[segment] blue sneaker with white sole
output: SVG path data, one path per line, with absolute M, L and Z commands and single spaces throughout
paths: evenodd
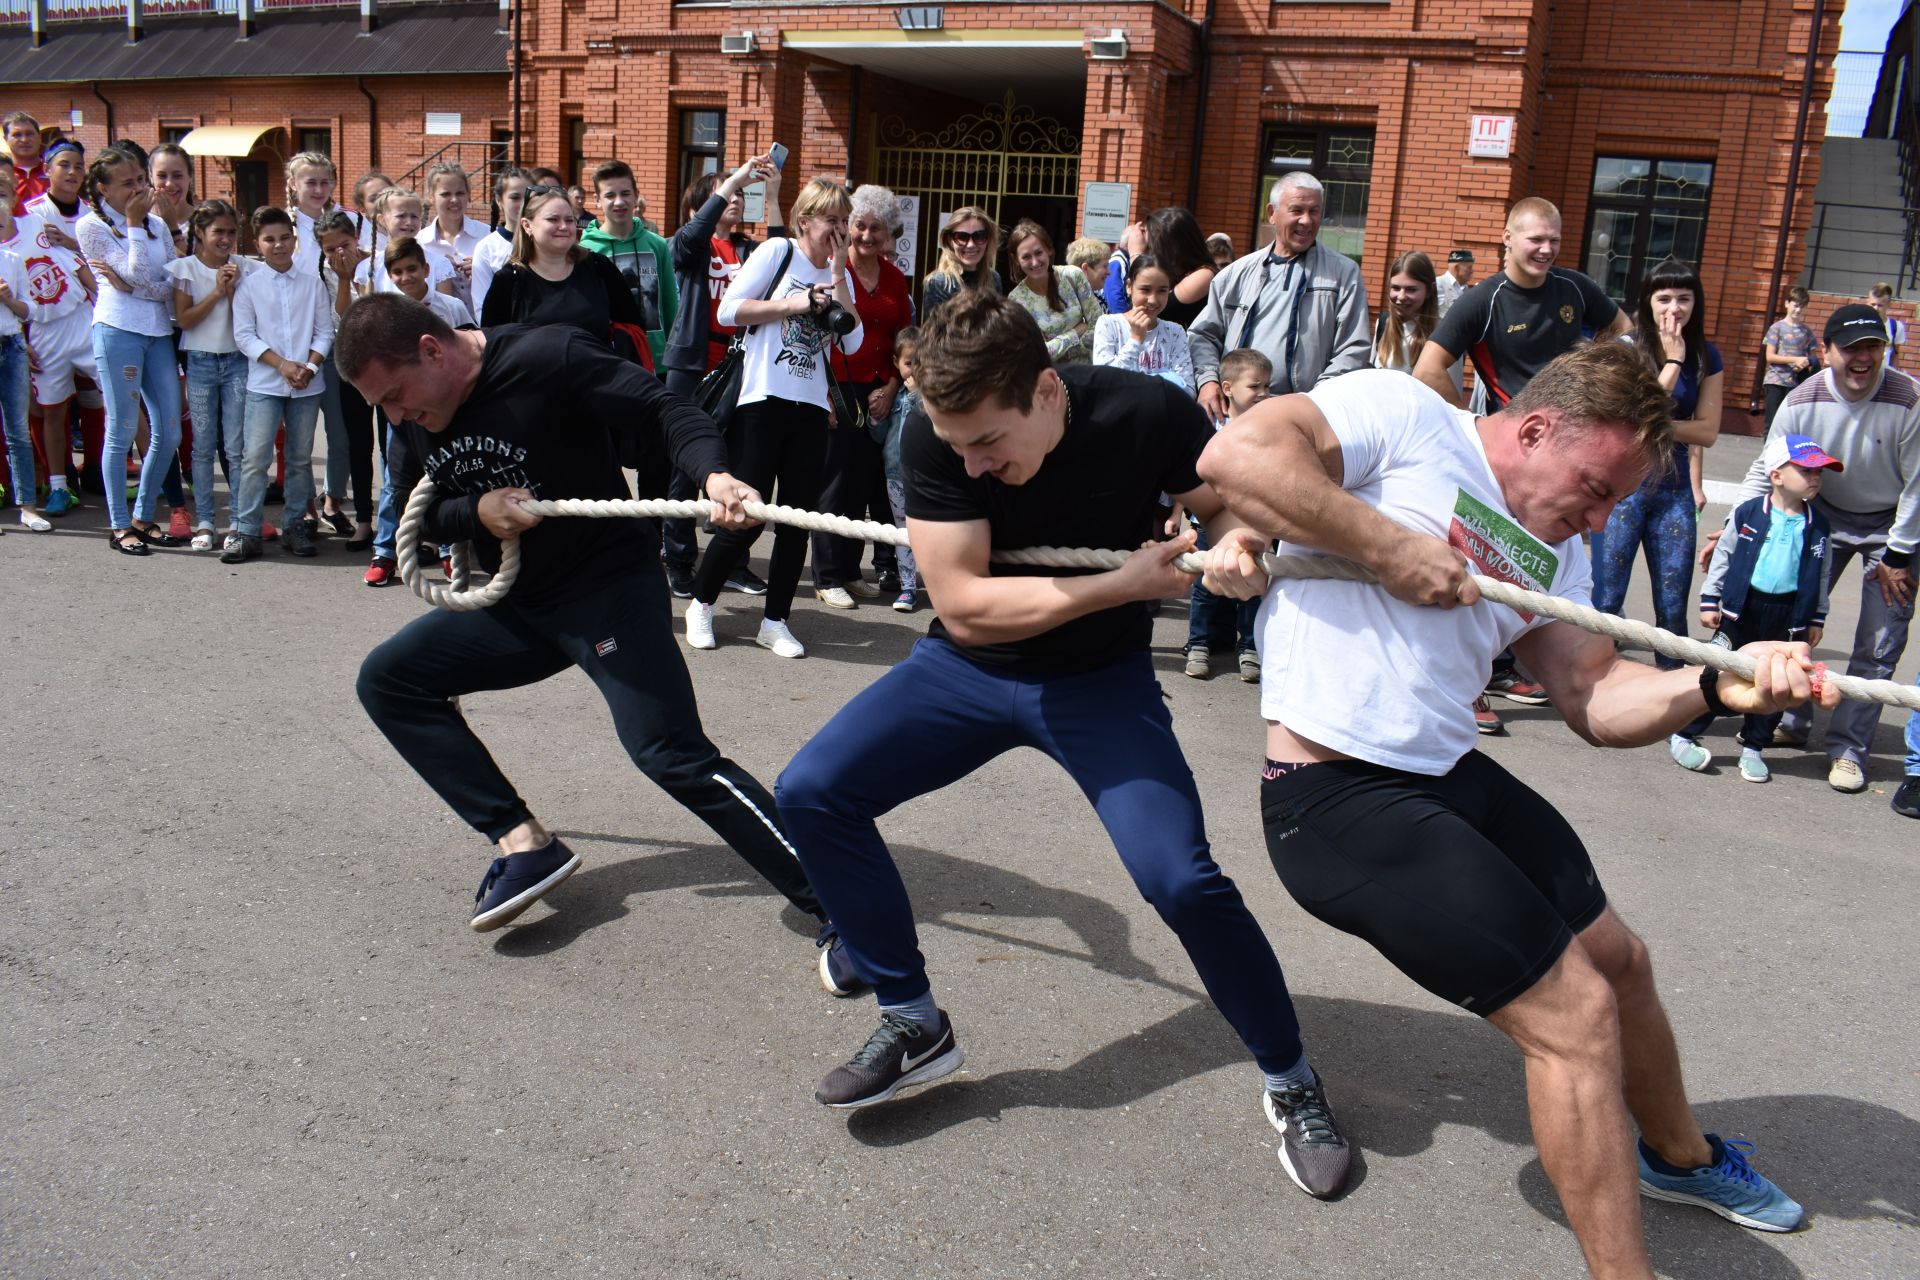
M 556 837 L 541 848 L 494 859 L 476 895 L 474 914 L 469 925 L 476 931 L 485 932 L 504 926 L 575 872 L 581 864 L 581 859 Z
M 1804 1208 L 1756 1170 L 1748 1162 L 1755 1145 L 1744 1139 L 1722 1140 L 1715 1134 L 1705 1135 L 1718 1157 L 1715 1163 L 1678 1176 L 1659 1172 L 1650 1165 L 1645 1143 L 1637 1143 L 1641 1195 L 1649 1198 L 1702 1207 L 1750 1229 L 1772 1232 L 1793 1232 L 1805 1222 Z
M 836 927 L 830 922 L 822 923 L 815 943 L 820 952 L 818 959 L 818 971 L 821 984 L 826 991 L 837 998 L 849 998 L 869 991 L 872 987 L 855 970 Z

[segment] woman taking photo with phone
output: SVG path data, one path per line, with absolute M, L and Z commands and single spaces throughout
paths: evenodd
M 742 266 L 717 309 L 719 323 L 748 327 L 739 398 L 728 440 L 734 474 L 768 501 L 815 510 L 826 451 L 832 374 L 828 348 L 856 354 L 864 337 L 847 277 L 851 200 L 845 186 L 820 176 L 807 184 L 793 206 L 796 237 L 762 243 Z M 757 643 L 782 657 L 803 658 L 805 651 L 787 623 L 806 555 L 808 534 L 802 529 L 784 525 L 777 527 Z M 685 622 L 690 647 L 714 649 L 713 606 L 729 574 L 744 559 L 762 527 L 717 532 L 697 568 Z

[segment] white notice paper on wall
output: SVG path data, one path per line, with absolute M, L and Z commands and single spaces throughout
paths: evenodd
M 462 129 L 462 118 L 459 112 L 426 112 L 424 134 L 431 136 L 443 136 L 458 137 Z
M 748 224 L 759 224 L 764 220 L 765 206 L 765 189 L 763 184 L 757 183 L 742 192 L 743 208 L 741 221 Z
M 896 239 L 894 255 L 895 264 L 910 280 L 915 274 L 919 222 L 920 196 L 897 196 L 902 231 Z
M 1131 209 L 1132 186 L 1128 183 L 1089 182 L 1086 187 L 1085 202 L 1083 212 L 1082 235 L 1104 241 L 1111 244 L 1120 240 L 1125 234 Z

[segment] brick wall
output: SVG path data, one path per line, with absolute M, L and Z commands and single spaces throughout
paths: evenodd
M 463 138 L 486 140 L 496 124 L 504 126 L 509 115 L 506 76 L 502 76 L 368 77 L 363 82 L 376 103 L 377 138 L 369 126 L 369 105 L 350 78 L 313 78 L 274 80 L 199 80 L 124 82 L 103 89 L 113 106 L 113 134 L 150 147 L 158 142 L 162 127 L 225 124 L 274 125 L 283 132 L 267 137 L 254 156 L 268 161 L 268 190 L 276 199 L 285 192 L 282 162 L 290 154 L 298 128 L 331 128 L 334 158 L 344 186 L 375 166 L 397 179 L 451 139 L 425 135 L 426 110 L 461 113 Z M 108 142 L 105 106 L 84 86 L 15 87 L 4 95 L 9 106 L 27 110 L 48 125 L 66 121 L 70 107 L 83 110 L 85 123 L 75 134 L 91 153 Z M 204 198 L 233 198 L 231 162 L 204 157 L 196 162 L 196 191 Z

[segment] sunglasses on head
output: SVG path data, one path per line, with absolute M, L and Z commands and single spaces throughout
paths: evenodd
M 966 244 L 986 244 L 991 238 L 992 232 L 984 229 L 968 231 L 948 231 L 948 240 L 955 245 Z
M 566 195 L 566 189 L 562 187 L 548 184 L 534 184 L 526 187 L 524 194 L 527 197 L 550 194 Z

